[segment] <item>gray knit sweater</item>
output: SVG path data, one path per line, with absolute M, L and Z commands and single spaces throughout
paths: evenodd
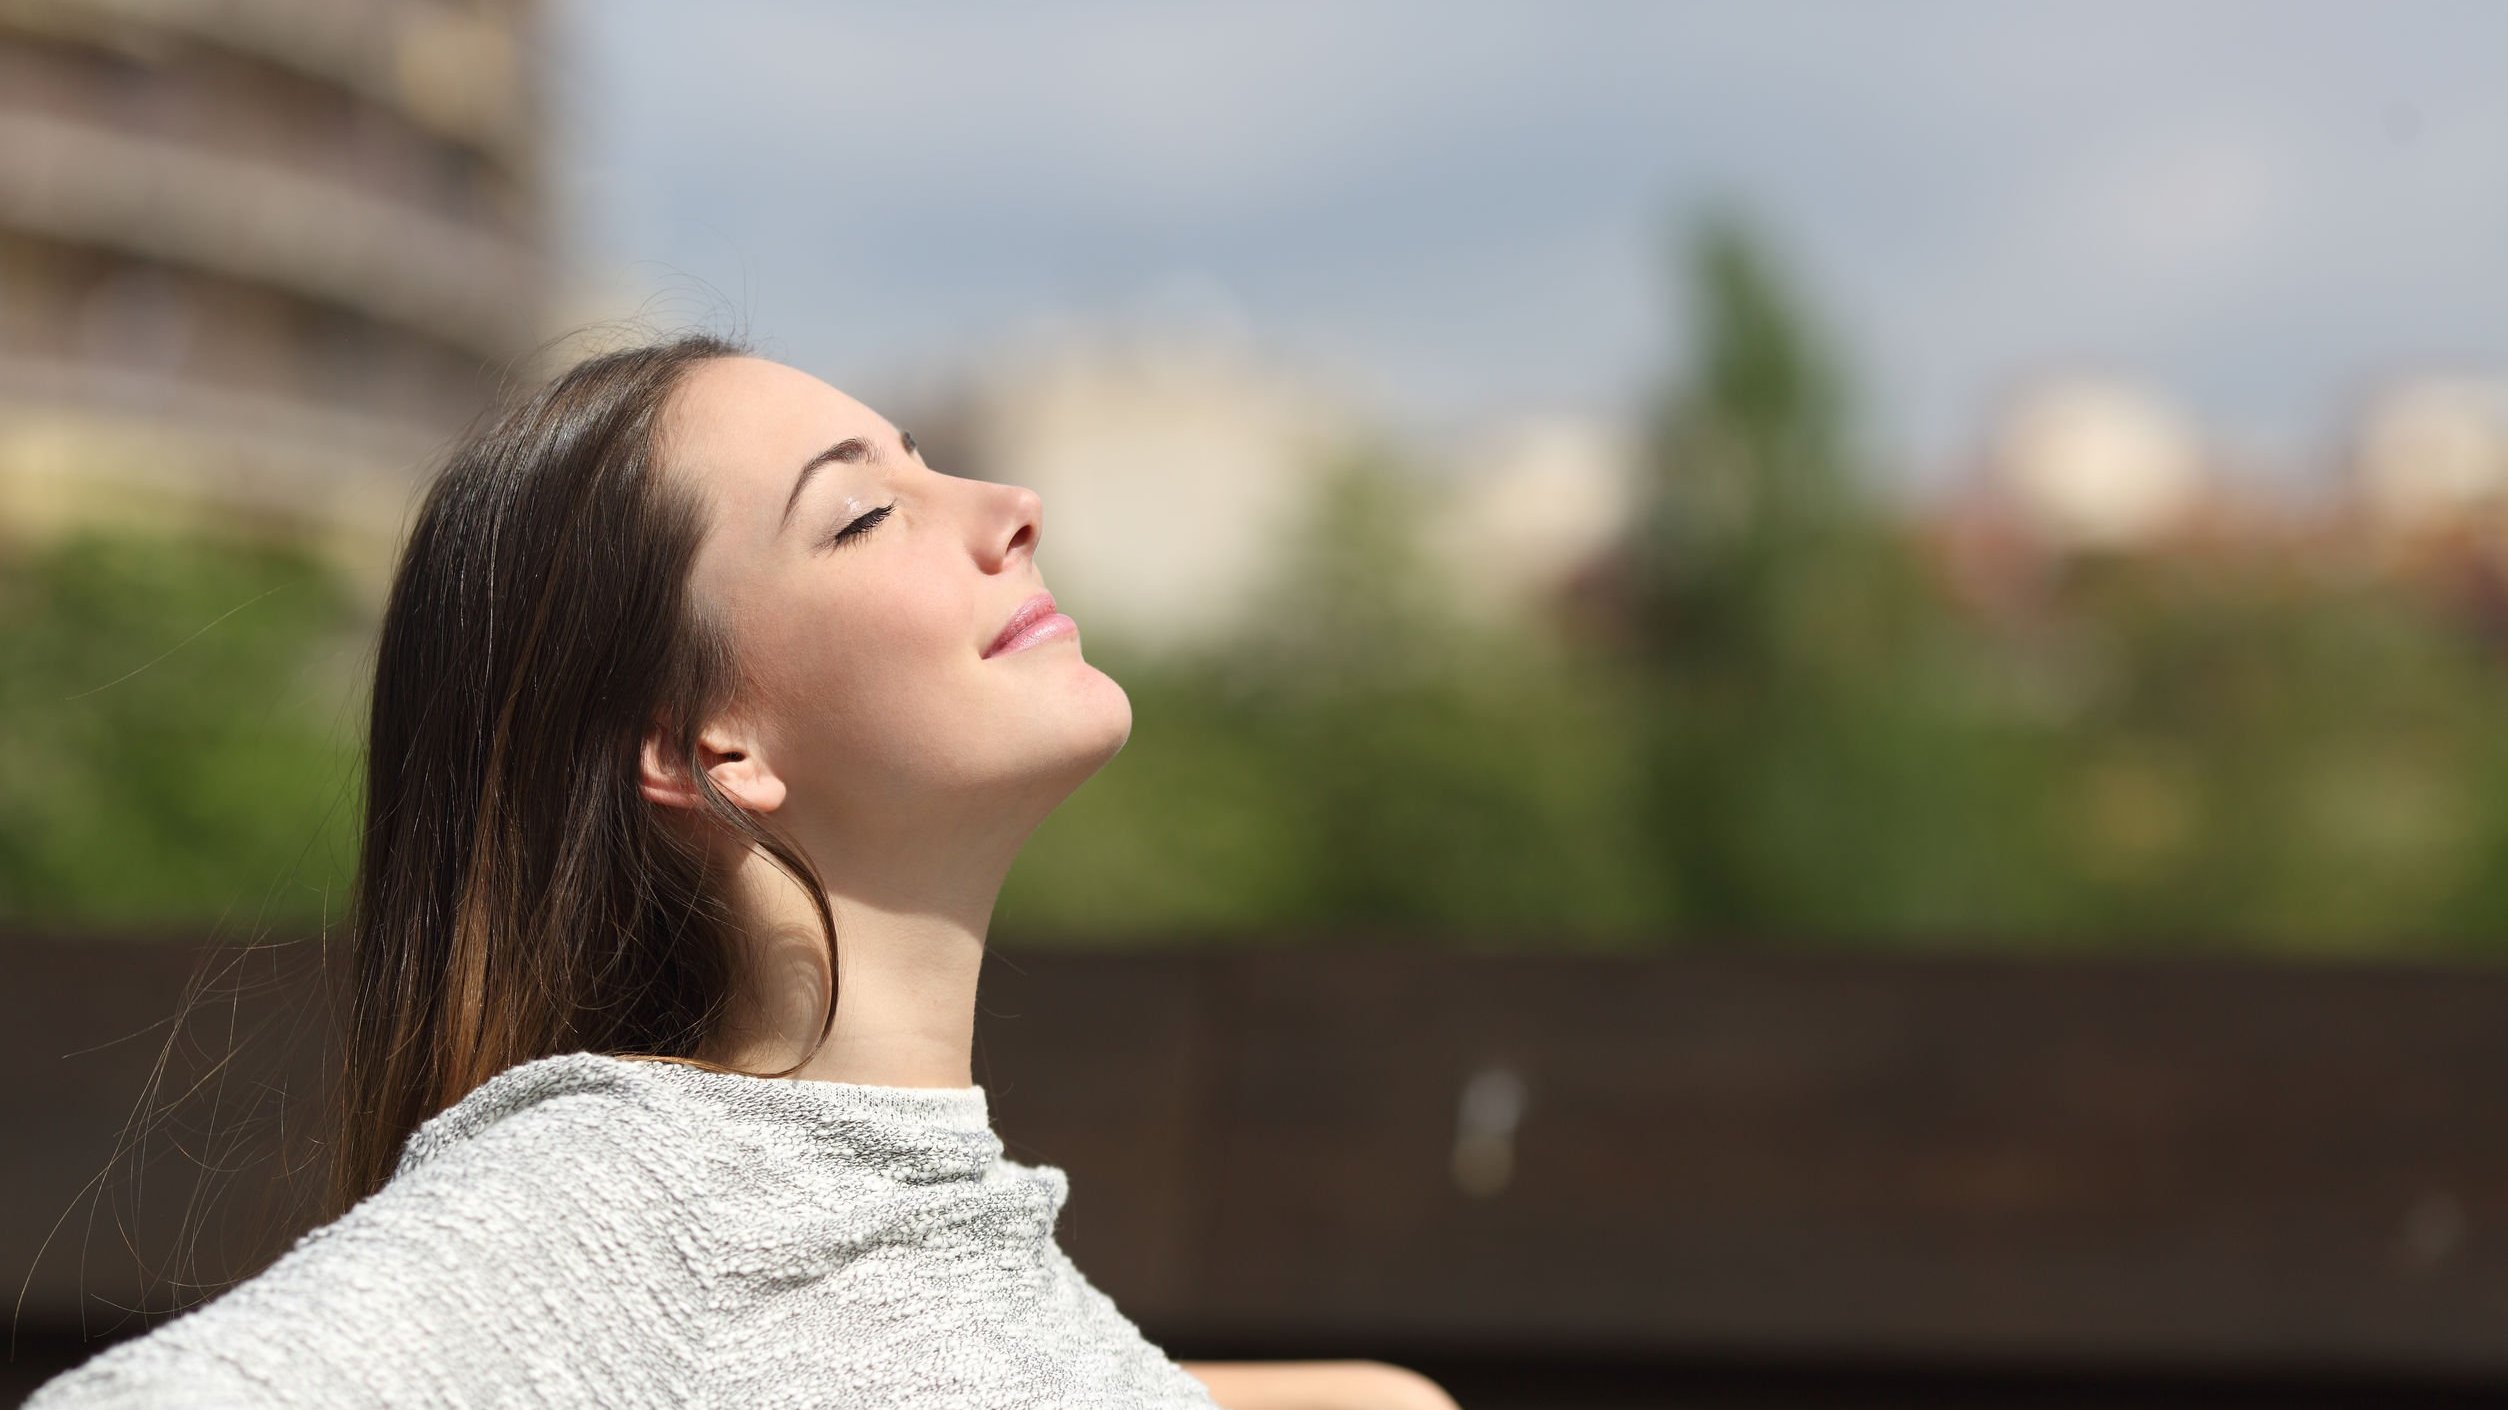
M 1203 1385 L 1162 1353 L 1063 1255 L 1053 1231 L 1069 1187 L 1062 1169 L 1006 1160 L 982 1088 L 912 1088 L 751 1077 L 576 1053 L 524 1063 L 496 1076 L 412 1135 L 388 1184 L 336 1221 L 310 1232 L 264 1273 L 47 1383 L 25 1410 L 286 1407 L 1094 1407 L 1211 1409 Z

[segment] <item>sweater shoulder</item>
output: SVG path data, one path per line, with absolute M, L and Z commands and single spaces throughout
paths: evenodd
M 220 1394 L 268 1406 L 465 1403 L 631 1406 L 685 1403 L 695 1394 L 717 1313 L 718 1207 L 725 1183 L 688 1111 L 618 1061 L 582 1054 L 525 1063 L 496 1076 L 413 1134 L 390 1181 L 346 1214 L 308 1233 L 260 1275 L 57 1378 L 30 1407 L 187 1405 Z
M 695 1115 L 677 1089 L 650 1070 L 653 1064 L 589 1052 L 575 1052 L 526 1061 L 495 1074 L 450 1107 L 425 1121 L 404 1141 L 393 1180 L 499 1132 L 494 1147 L 530 1146 L 542 1142 L 598 1142 L 602 1137 L 687 1138 Z
M 668 1086 L 636 1071 L 637 1064 L 589 1052 L 528 1061 L 498 1074 L 411 1133 L 389 1182 L 342 1217 L 304 1236 L 297 1248 L 334 1240 L 385 1246 L 427 1243 L 460 1229 L 498 1261 L 541 1263 L 636 1256 L 697 1278 L 712 1266 L 712 1213 L 731 1192 L 738 1173 L 726 1167 L 700 1124 L 702 1116 Z

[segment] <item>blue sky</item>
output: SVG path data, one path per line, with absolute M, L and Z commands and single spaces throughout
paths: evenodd
M 562 0 L 553 63 L 562 137 L 557 189 L 585 265 L 665 293 L 662 316 L 730 314 L 770 351 L 875 400 L 1045 322 L 1118 318 L 1221 318 L 1407 427 L 1439 434 L 1526 412 L 1624 414 L 1679 355 L 1679 307 L 1665 252 L 1683 214 L 1730 197 L 1761 217 L 1854 366 L 1873 444 L 1899 484 L 1922 489 L 1948 473 L 2014 380 L 2051 370 L 2127 374 L 2167 394 L 2229 442 L 2300 468 L 2329 448 L 2356 396 L 2398 372 L 2508 368 L 2508 5 L 2480 3 L 1588 4 L 1363 3 L 890 5 Z

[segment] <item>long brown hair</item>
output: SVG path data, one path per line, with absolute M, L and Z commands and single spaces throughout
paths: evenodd
M 730 699 L 737 674 L 727 633 L 698 607 L 686 584 L 707 517 L 689 485 L 664 473 L 660 428 L 676 387 L 695 364 L 748 351 L 723 336 L 695 334 L 587 358 L 502 412 L 457 447 L 425 497 L 395 571 L 378 644 L 366 757 L 365 815 L 354 890 L 330 1213 L 341 1213 L 387 1181 L 410 1132 L 500 1070 L 530 1059 L 581 1049 L 718 1066 L 700 1057 L 721 1029 L 739 962 L 737 926 L 697 847 L 638 791 L 640 740 L 658 722 L 713 818 L 746 838 L 802 886 L 817 907 L 829 950 L 824 1039 L 834 1020 L 835 933 L 823 886 L 805 855 L 722 795 L 696 761 L 698 728 Z

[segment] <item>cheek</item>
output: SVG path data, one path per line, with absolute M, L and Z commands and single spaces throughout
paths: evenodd
M 950 753 L 979 704 L 971 688 L 970 668 L 982 665 L 966 636 L 963 614 L 952 615 L 937 595 L 858 588 L 841 600 L 777 609 L 758 638 L 761 649 L 747 665 L 775 720 L 774 730 L 786 756 L 807 772 L 840 774 L 858 779 L 875 774 L 923 774 Z

